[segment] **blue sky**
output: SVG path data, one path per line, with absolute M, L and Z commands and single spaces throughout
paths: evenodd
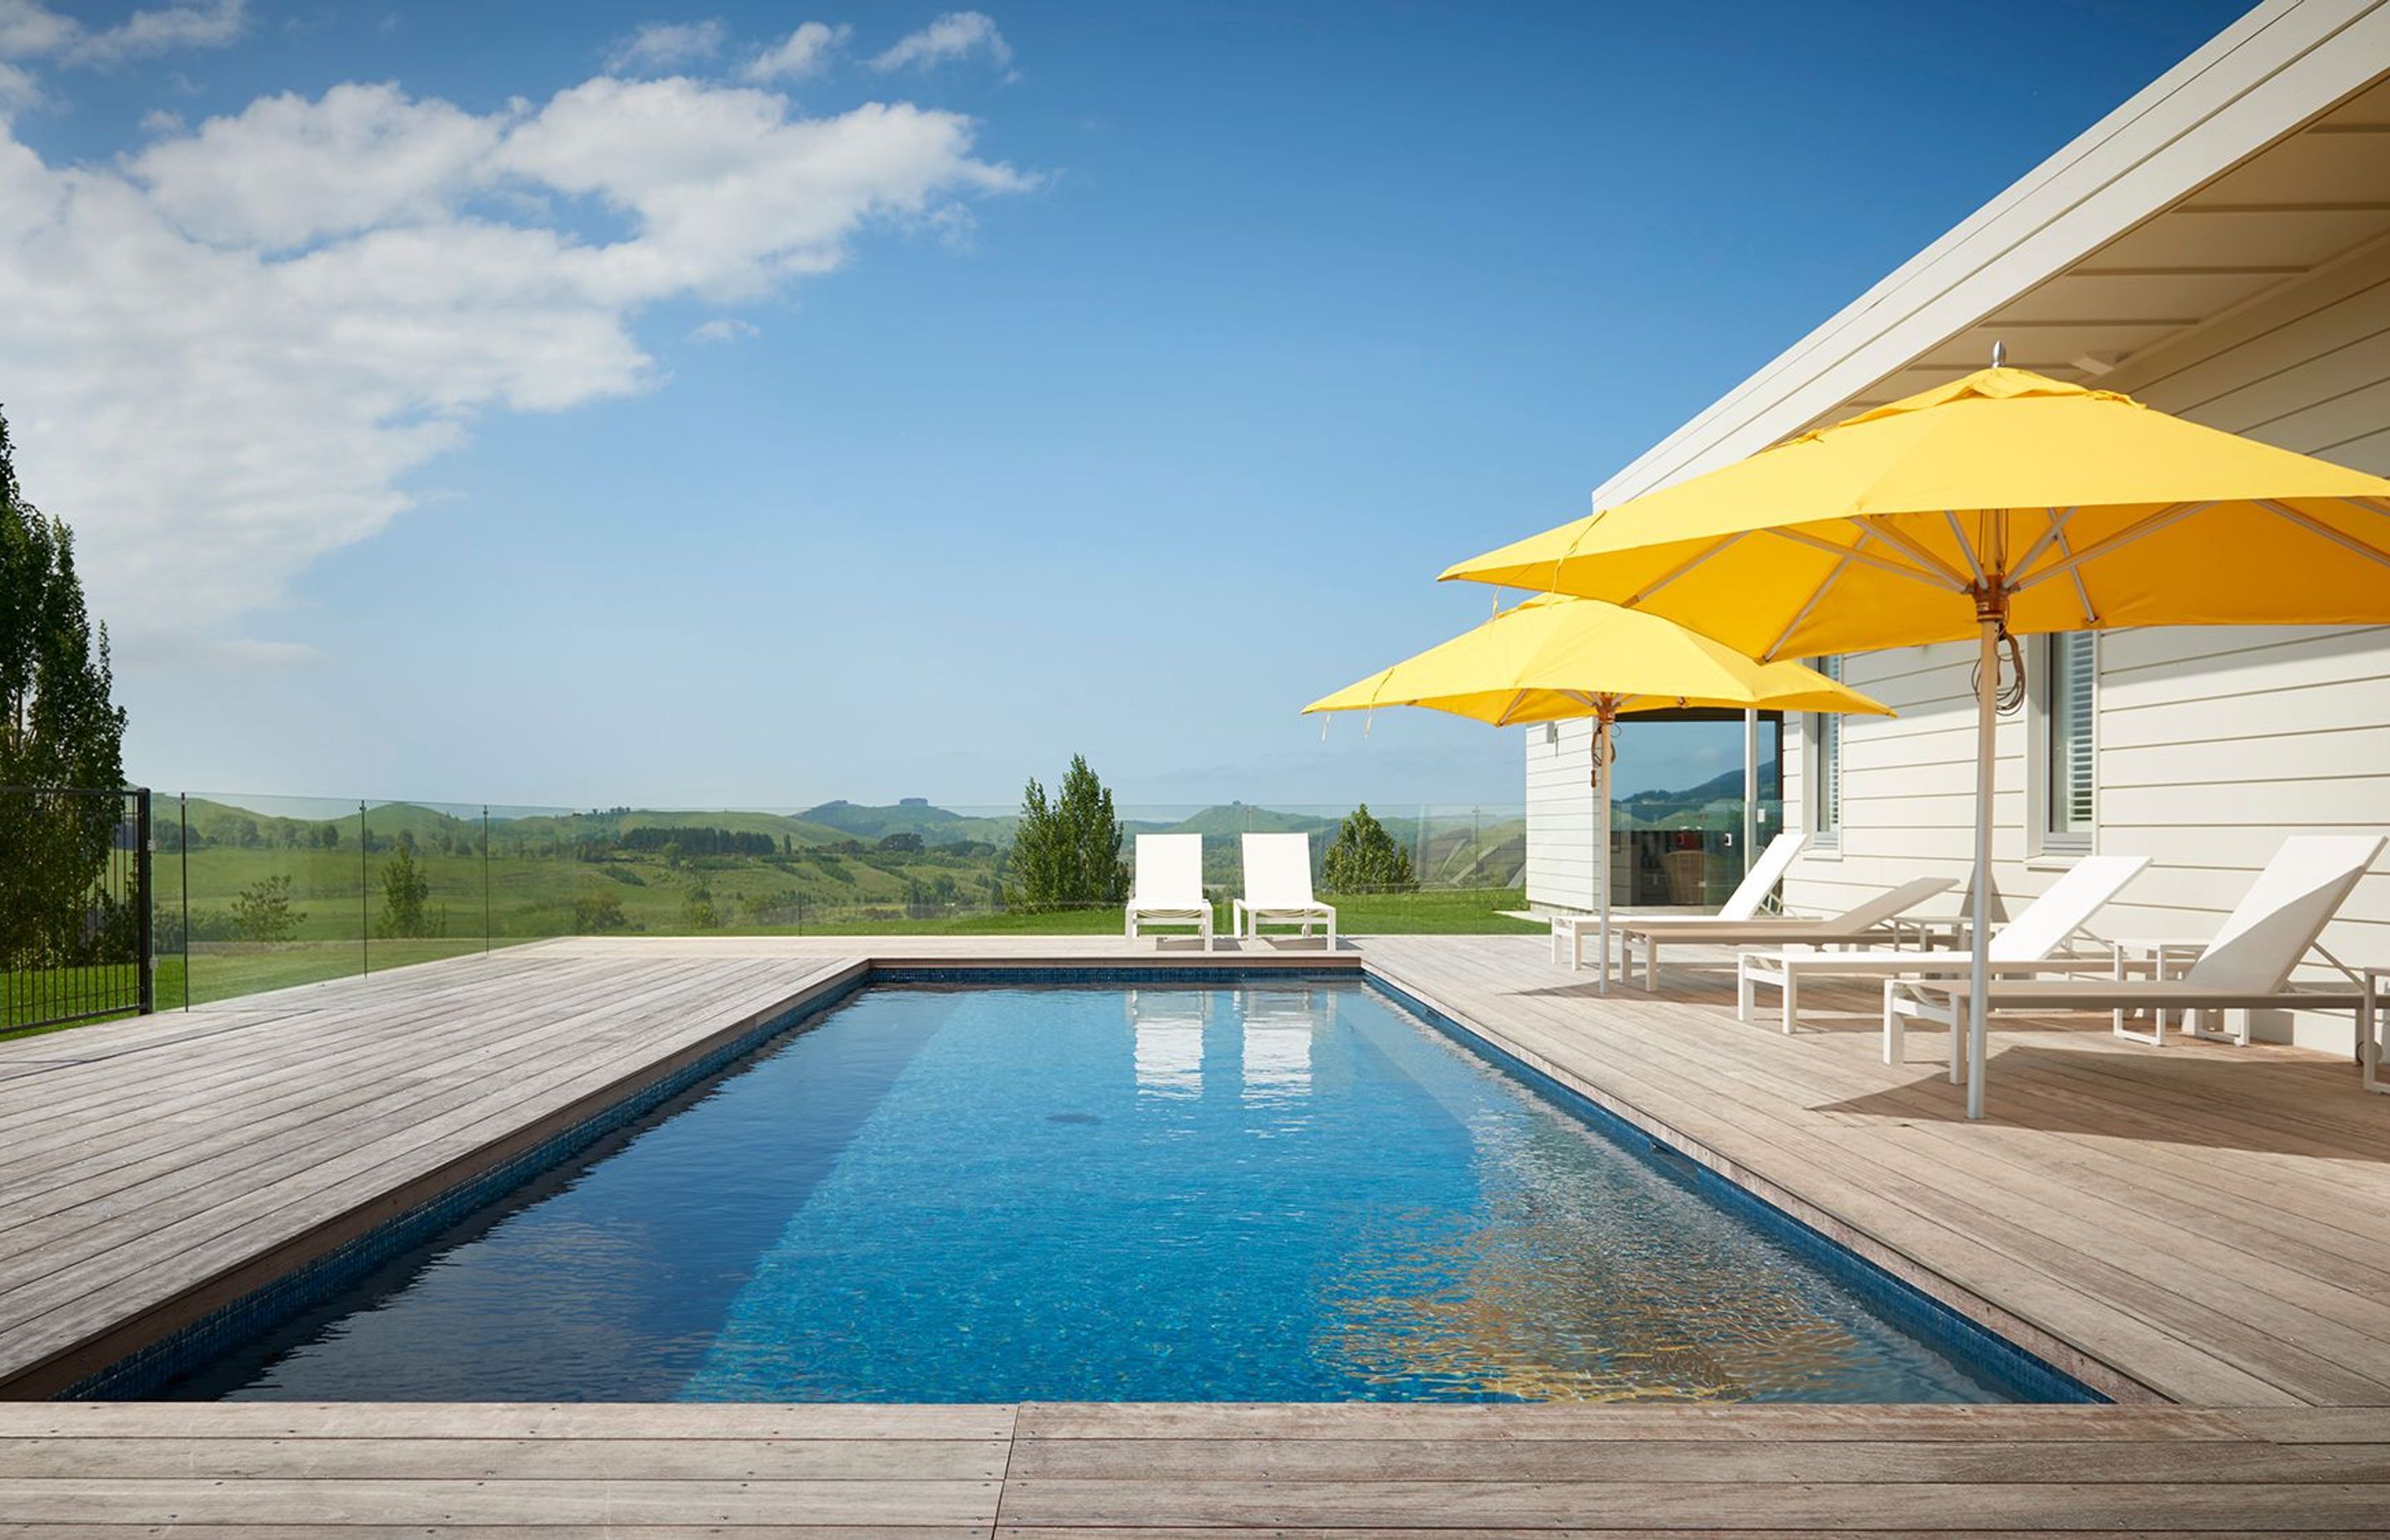
M 1516 736 L 1402 712 L 1320 729 L 1300 704 L 1482 617 L 1488 591 L 1430 582 L 1444 563 L 1581 512 L 1588 488 L 2230 20 L 2238 5 L 2035 3 L 1984 6 L 1306 5 L 887 6 L 178 4 L 148 10 L 0 0 L 1 389 L 32 494 L 80 530 L 93 597 L 116 635 L 134 775 L 160 787 L 525 802 L 801 805 L 833 796 L 1001 803 L 1081 751 L 1131 802 L 1516 801 Z M 1732 739 L 1691 729 L 1629 729 L 1621 785 L 1678 784 L 1726 767 Z

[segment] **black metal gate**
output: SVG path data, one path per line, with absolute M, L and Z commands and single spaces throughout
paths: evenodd
M 150 793 L 147 789 L 0 788 L 0 1033 L 154 1009 Z

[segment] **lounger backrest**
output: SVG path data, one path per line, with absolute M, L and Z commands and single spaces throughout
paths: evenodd
M 1134 903 L 1143 907 L 1196 908 L 1203 902 L 1201 877 L 1201 836 L 1198 834 L 1140 834 L 1135 839 Z
M 1302 833 L 1247 833 L 1242 835 L 1244 897 L 1247 908 L 1300 908 L 1313 905 L 1309 837 Z
M 1788 831 L 1776 836 L 1761 853 L 1741 882 L 1717 911 L 1719 918 L 1746 920 L 1756 916 L 1767 898 L 1781 880 L 1806 841 L 1805 832 Z
M 2263 993 L 2280 990 L 2315 940 L 2381 852 L 2384 841 L 2370 836 L 2303 836 L 2287 839 L 2185 977 L 2188 982 L 2221 991 Z
M 2048 958 L 2088 923 L 2129 881 L 2149 865 L 2149 857 L 2137 855 L 2094 855 L 2079 860 L 1990 939 L 1987 951 L 1994 961 L 2024 962 Z
M 1921 878 L 1896 887 L 1820 923 L 1822 928 L 1837 932 L 1854 932 L 1870 929 L 1914 907 L 1953 885 L 1948 879 Z

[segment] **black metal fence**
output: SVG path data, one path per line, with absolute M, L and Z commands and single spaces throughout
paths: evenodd
M 0 1031 L 16 1031 L 154 1009 L 149 793 L 147 789 L 96 789 L 0 787 Z

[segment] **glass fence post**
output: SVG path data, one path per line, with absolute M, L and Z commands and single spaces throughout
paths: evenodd
M 361 800 L 358 804 L 360 864 L 360 919 L 361 977 L 369 976 L 370 969 L 369 933 L 370 930 L 369 901 L 369 833 L 366 822 L 366 804 Z
M 492 894 L 492 870 L 490 861 L 489 809 L 485 803 L 482 810 L 482 851 L 484 878 L 484 952 L 487 956 L 492 948 L 493 908 Z
M 189 853 L 190 842 L 187 791 L 179 794 L 181 839 L 178 865 L 180 877 L 183 978 L 183 1009 L 187 1012 L 191 1005 L 191 920 L 189 900 Z
M 140 894 L 138 918 L 139 965 L 139 1014 L 146 1016 L 155 1013 L 154 945 L 155 905 L 152 812 L 151 789 L 144 788 L 137 789 L 135 852 L 136 879 Z

